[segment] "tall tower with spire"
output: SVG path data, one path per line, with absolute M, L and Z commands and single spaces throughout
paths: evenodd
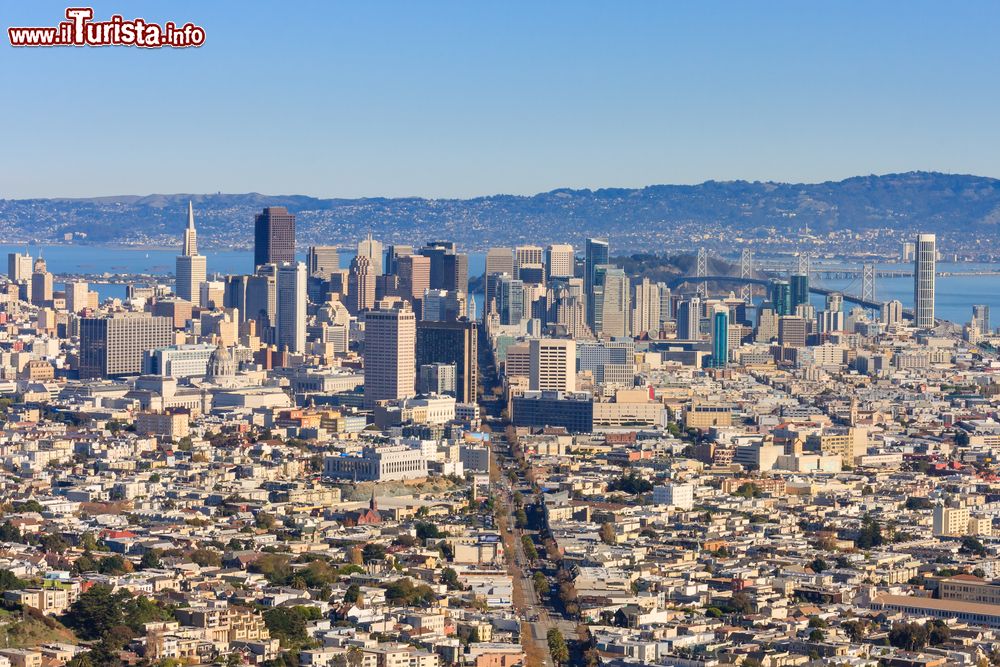
M 206 282 L 207 274 L 207 261 L 205 256 L 198 254 L 197 245 L 197 234 L 194 223 L 193 204 L 189 201 L 187 226 L 184 231 L 182 254 L 176 257 L 176 287 L 175 292 L 178 297 L 188 301 L 197 306 L 201 306 L 201 285 Z
M 184 236 L 183 250 L 182 255 L 192 256 L 197 255 L 197 233 L 194 225 L 193 204 L 189 200 L 188 218 Z

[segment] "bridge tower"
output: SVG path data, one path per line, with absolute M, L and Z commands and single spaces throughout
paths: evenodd
M 796 273 L 799 275 L 804 275 L 809 276 L 811 271 L 810 258 L 807 253 L 802 252 L 797 255 L 797 266 Z
M 875 302 L 876 291 L 875 286 L 876 268 L 874 263 L 864 263 L 862 269 L 862 288 L 861 293 L 862 299 L 872 302 Z
M 707 264 L 707 251 L 703 246 L 698 249 L 696 268 L 696 277 L 700 278 L 704 278 L 708 275 Z M 707 298 L 708 291 L 707 288 L 707 282 L 703 281 L 698 283 L 696 291 L 698 295 L 703 300 Z
M 752 250 L 749 248 L 743 248 L 741 252 L 740 267 L 740 275 L 741 279 L 746 280 L 753 277 L 752 256 Z M 745 303 L 750 303 L 752 299 L 752 285 L 749 283 L 743 283 L 740 290 L 740 297 Z

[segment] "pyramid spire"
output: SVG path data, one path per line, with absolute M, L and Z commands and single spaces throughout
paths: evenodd
M 184 232 L 183 251 L 182 255 L 189 256 L 193 256 L 198 255 L 197 246 L 197 236 L 194 223 L 193 204 L 189 199 L 188 219 L 186 228 Z

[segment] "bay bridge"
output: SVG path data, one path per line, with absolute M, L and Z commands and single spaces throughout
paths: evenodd
M 811 267 L 807 258 L 800 256 L 797 267 L 792 268 L 772 262 L 754 263 L 751 250 L 747 249 L 742 250 L 739 266 L 740 275 L 709 275 L 708 270 L 708 256 L 705 247 L 698 250 L 695 275 L 678 276 L 665 282 L 669 288 L 676 289 L 685 284 L 694 285 L 701 296 L 707 296 L 707 283 L 732 283 L 741 285 L 740 297 L 748 303 L 751 299 L 753 286 L 761 286 L 769 290 L 775 282 L 788 273 L 795 273 L 826 278 L 861 278 L 861 294 L 856 294 L 849 291 L 832 289 L 814 285 L 810 279 L 808 288 L 810 293 L 825 296 L 836 293 L 840 294 L 844 301 L 869 309 L 880 310 L 885 302 L 875 299 L 875 277 L 904 277 L 913 275 L 912 270 L 890 270 L 878 269 L 874 263 L 866 263 L 860 267 L 832 266 Z M 915 318 L 912 309 L 903 308 L 903 317 L 907 319 Z

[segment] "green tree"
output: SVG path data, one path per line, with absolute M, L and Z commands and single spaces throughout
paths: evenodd
M 448 533 L 442 530 L 435 524 L 428 522 L 418 522 L 415 527 L 416 537 L 420 540 L 425 541 L 429 539 L 439 539 L 448 535 Z
M 988 552 L 983 543 L 977 538 L 973 536 L 964 536 L 961 541 L 960 552 L 972 554 L 981 557 L 987 556 Z
M 880 546 L 884 543 L 884 539 L 881 527 L 878 522 L 868 514 L 863 521 L 862 526 L 856 539 L 856 544 L 859 549 L 870 549 Z
M 445 584 L 448 590 L 463 590 L 463 586 L 459 580 L 457 572 L 452 568 L 448 567 L 443 569 L 441 579 L 441 583 Z
M 145 623 L 172 620 L 173 616 L 170 610 L 143 596 L 128 598 L 123 605 L 123 623 L 137 634 L 143 633 Z
M 86 551 L 95 551 L 99 549 L 98 543 L 93 533 L 88 531 L 81 536 L 80 546 Z
M 432 588 L 425 584 L 415 585 L 411 579 L 404 577 L 389 584 L 386 588 L 386 598 L 387 602 L 405 606 L 426 606 L 438 599 Z
M 277 585 L 289 584 L 293 578 L 290 557 L 284 554 L 277 554 L 269 553 L 261 556 L 254 561 L 248 566 L 248 570 L 252 572 L 264 575 L 270 583 Z
M 139 564 L 140 569 L 160 568 L 162 566 L 161 557 L 161 550 L 154 548 L 144 552 Z
M 219 567 L 222 563 L 222 558 L 220 553 L 212 549 L 200 548 L 191 552 L 190 557 L 191 561 L 203 567 Z
M 849 620 L 842 623 L 840 627 L 845 631 L 848 636 L 852 641 L 856 642 L 864 638 L 868 631 L 868 622 L 864 620 Z
M 756 484 L 751 482 L 747 482 L 740 485 L 732 494 L 744 498 L 759 498 L 763 496 L 763 490 Z
M 394 537 L 393 544 L 397 546 L 401 546 L 405 548 L 409 548 L 414 546 L 417 544 L 417 540 L 414 536 L 407 534 L 401 534 Z
M 633 471 L 630 471 L 621 477 L 614 480 L 608 484 L 608 492 L 619 491 L 632 495 L 636 495 L 651 492 L 653 488 L 652 483 L 647 480 L 637 477 Z
M 614 545 L 616 542 L 616 535 L 614 527 L 610 522 L 605 522 L 600 527 L 599 532 L 599 536 L 602 542 L 609 545 Z
M 348 604 L 358 604 L 362 599 L 362 593 L 360 587 L 355 584 L 351 584 L 347 589 L 344 596 L 344 602 Z
M 98 571 L 103 574 L 116 575 L 121 575 L 130 572 L 134 569 L 131 562 L 127 561 L 123 556 L 116 554 L 115 555 L 104 557 L 99 560 L 97 564 Z
M 264 621 L 272 637 L 279 639 L 282 645 L 286 647 L 300 644 L 308 640 L 306 615 L 302 611 L 301 607 L 277 607 L 266 610 L 263 614 Z
M 0 572 L 0 592 L 25 588 L 28 584 L 28 582 L 22 580 L 12 573 L 10 570 L 2 569 Z
M 53 552 L 61 554 L 67 550 L 70 545 L 61 535 L 54 533 L 48 533 L 41 536 L 38 542 L 40 547 L 47 552 Z
M 124 604 L 129 595 L 126 591 L 113 592 L 110 586 L 99 584 L 82 593 L 63 617 L 64 624 L 74 630 L 80 638 L 87 640 L 99 640 L 114 627 L 124 625 Z
M 33 499 L 14 503 L 14 512 L 24 512 L 41 513 L 45 510 L 38 501 Z
M 97 570 L 97 562 L 93 559 L 89 553 L 84 553 L 74 561 L 73 570 L 78 573 L 92 572 Z
M 0 527 L 0 542 L 15 542 L 19 543 L 22 542 L 22 536 L 20 530 L 8 520 L 3 523 Z
M 524 552 L 526 558 L 532 561 L 538 559 L 538 552 L 532 539 L 527 535 L 522 535 L 522 544 Z
M 375 543 L 369 543 L 364 546 L 362 553 L 362 556 L 365 563 L 369 563 L 384 560 L 387 551 L 383 545 Z
M 928 634 L 928 643 L 933 646 L 937 646 L 946 643 L 950 640 L 951 631 L 948 625 L 943 620 L 938 619 L 927 622 Z
M 753 605 L 748 595 L 742 591 L 738 591 L 732 595 L 729 606 L 734 612 L 742 614 L 749 614 L 753 609 Z
M 547 634 L 547 641 L 550 654 L 554 662 L 560 665 L 568 663 L 570 657 L 568 647 L 559 628 L 550 628 Z
M 926 627 L 916 622 L 908 622 L 906 623 L 897 623 L 893 625 L 889 632 L 888 639 L 891 645 L 898 648 L 909 651 L 915 651 L 919 650 L 925 646 L 928 640 L 928 631 Z
M 817 574 L 821 573 L 828 568 L 827 562 L 822 559 L 817 557 L 810 563 L 809 567 Z
M 89 651 L 87 652 L 79 653 L 66 663 L 65 667 L 95 667 L 95 664 L 92 659 Z
M 539 595 L 543 596 L 549 592 L 550 586 L 547 579 L 543 573 L 536 571 L 533 576 L 533 584 L 534 588 Z

